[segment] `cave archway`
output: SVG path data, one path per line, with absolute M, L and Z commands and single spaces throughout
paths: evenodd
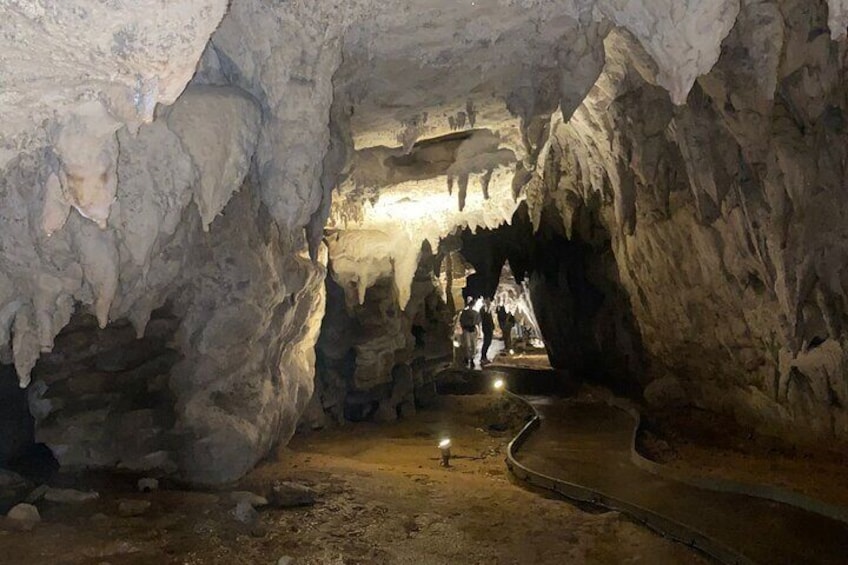
M 467 296 L 494 296 L 504 265 L 508 263 L 517 281 L 526 284 L 551 365 L 582 380 L 605 384 L 619 392 L 632 395 L 638 393 L 644 362 L 639 333 L 632 314 L 629 298 L 619 283 L 609 235 L 587 208 L 584 212 L 588 229 L 583 233 L 566 235 L 560 214 L 552 206 L 545 207 L 539 216 L 538 227 L 534 227 L 527 204 L 521 204 L 510 223 L 493 230 L 462 231 L 462 252 L 477 271 L 469 277 L 465 292 Z

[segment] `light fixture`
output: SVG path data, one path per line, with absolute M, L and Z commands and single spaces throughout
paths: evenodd
M 515 354 L 515 350 L 511 348 L 509 351 L 510 356 Z
M 504 389 L 505 385 L 505 383 L 503 379 L 499 378 L 493 382 L 493 387 L 496 391 L 500 391 Z
M 459 340 L 454 339 L 453 342 L 453 346 L 454 348 L 458 348 L 460 347 L 460 343 Z
M 451 440 L 448 438 L 444 438 L 439 442 L 438 447 L 441 453 L 441 466 L 445 467 L 449 467 L 450 465 L 449 461 L 451 457 L 450 446 L 451 448 Z

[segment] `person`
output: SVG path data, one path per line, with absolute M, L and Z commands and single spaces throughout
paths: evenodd
M 502 306 L 500 306 L 497 311 L 498 322 L 501 329 L 505 351 L 508 352 L 512 349 L 512 330 L 515 324 L 515 319 L 513 315 L 507 312 L 507 310 Z
M 467 367 L 473 369 L 474 367 L 474 358 L 476 354 L 476 346 L 478 327 L 482 321 L 479 312 L 473 308 L 474 298 L 470 296 L 466 299 L 466 304 L 460 314 L 459 320 L 462 331 L 462 343 L 465 355 L 464 362 Z
M 492 314 L 492 309 L 491 302 L 487 299 L 485 299 L 481 311 L 481 325 L 483 337 L 483 341 L 480 361 L 481 367 L 490 362 L 487 356 L 488 350 L 491 344 L 494 332 L 494 322 Z

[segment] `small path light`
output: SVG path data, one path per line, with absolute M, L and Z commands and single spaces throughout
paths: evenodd
M 492 387 L 493 385 L 494 390 L 499 392 L 505 389 L 505 383 L 503 379 L 499 378 L 494 381 Z
M 448 437 L 439 441 L 438 447 L 441 453 L 441 466 L 446 467 L 450 466 L 451 451 L 450 453 L 451 441 Z

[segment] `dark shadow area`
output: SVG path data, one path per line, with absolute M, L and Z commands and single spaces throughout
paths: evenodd
M 64 468 L 114 468 L 130 470 L 168 472 L 174 470 L 175 422 L 175 397 L 170 387 L 171 370 L 181 357 L 170 345 L 180 320 L 165 307 L 153 312 L 143 337 L 138 338 L 134 327 L 126 320 L 117 320 L 101 330 L 91 314 L 76 313 L 56 338 L 52 351 L 41 356 L 32 372 L 32 383 L 29 389 L 29 408 L 35 420 L 35 440 L 48 445 Z
M 463 231 L 463 255 L 475 266 L 476 273 L 468 278 L 466 294 L 473 296 L 493 296 L 504 264 L 508 260 L 517 281 L 528 280 L 533 305 L 551 364 L 554 368 L 566 371 L 575 378 L 606 385 L 618 393 L 632 396 L 639 394 L 644 363 L 641 342 L 628 297 L 620 285 L 608 234 L 587 205 L 578 210 L 585 228 L 569 237 L 565 234 L 558 211 L 548 207 L 542 212 L 538 230 L 534 230 L 526 204 L 521 204 L 511 223 L 494 230 Z
M 27 392 L 19 387 L 17 374 L 13 365 L 0 365 L 0 468 L 15 472 L 36 483 L 47 482 L 58 470 L 59 466 L 50 449 L 43 444 L 35 442 L 34 420 L 29 410 Z

